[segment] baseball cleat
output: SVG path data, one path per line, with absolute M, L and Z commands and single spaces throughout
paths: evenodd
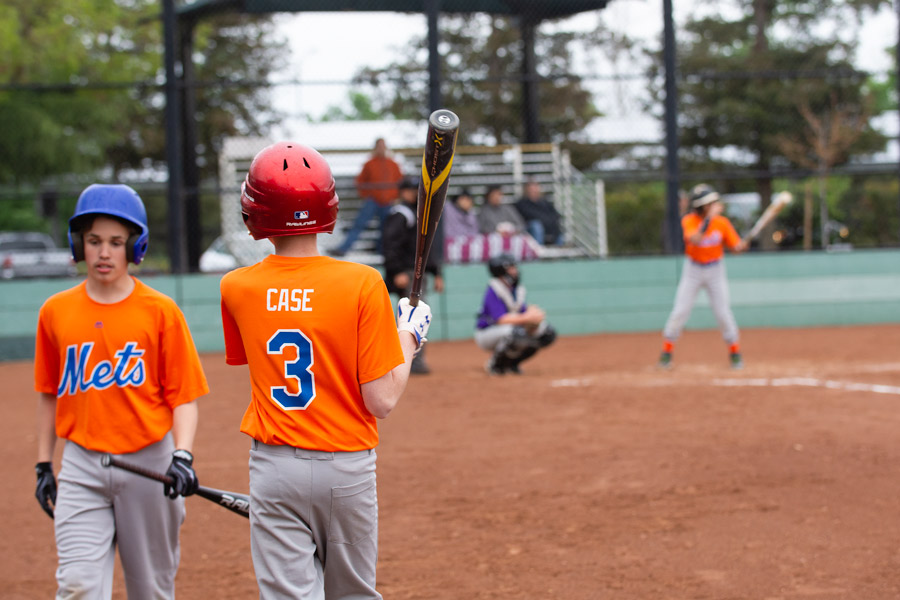
M 744 364 L 740 353 L 730 353 L 730 365 L 733 370 L 740 370 L 744 368 Z
M 431 370 L 425 362 L 421 355 L 417 355 L 411 364 L 410 373 L 414 375 L 423 375 L 430 374 Z
M 672 368 L 672 352 L 662 352 L 658 361 L 657 366 L 658 368 L 667 370 Z
M 501 365 L 497 361 L 495 356 L 492 356 L 486 363 L 484 368 L 487 374 L 492 375 L 502 375 L 506 372 Z

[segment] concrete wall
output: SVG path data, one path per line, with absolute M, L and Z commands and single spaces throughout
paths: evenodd
M 732 304 L 739 325 L 743 328 L 764 327 L 792 327 L 900 322 L 900 250 L 874 250 L 839 253 L 755 253 L 727 258 Z M 551 321 L 563 336 L 613 331 L 638 331 L 661 330 L 672 304 L 683 261 L 681 257 L 643 257 L 602 260 L 572 260 L 526 263 L 520 265 L 529 300 L 545 308 Z M 75 284 L 78 280 L 38 280 L 0 282 L 0 360 L 27 358 L 33 356 L 33 336 L 41 303 L 50 295 Z M 436 316 L 429 335 L 432 341 L 469 338 L 488 278 L 484 264 L 450 266 L 445 269 L 446 291 L 442 295 L 430 294 L 427 299 Z M 223 351 L 219 310 L 218 275 L 192 275 L 183 277 L 163 276 L 142 278 L 151 286 L 175 298 L 184 312 L 201 353 Z M 695 329 L 716 327 L 705 294 L 701 292 L 687 328 Z

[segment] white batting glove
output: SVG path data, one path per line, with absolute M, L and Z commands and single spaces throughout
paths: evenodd
M 432 316 L 430 307 L 425 303 L 420 301 L 416 307 L 411 306 L 408 298 L 401 298 L 398 303 L 398 330 L 411 332 L 416 338 L 418 350 L 427 340 L 426 335 L 429 328 Z

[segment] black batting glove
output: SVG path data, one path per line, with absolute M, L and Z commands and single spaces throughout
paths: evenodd
M 54 518 L 54 511 L 57 495 L 57 486 L 53 471 L 51 462 L 38 462 L 35 467 L 37 478 L 37 482 L 35 495 L 42 509 L 49 515 L 51 519 Z
M 186 450 L 178 450 L 174 451 L 172 461 L 166 473 L 172 482 L 164 484 L 164 494 L 173 500 L 179 496 L 188 496 L 194 494 L 197 490 L 199 484 L 197 476 L 192 466 L 193 458 L 192 454 Z

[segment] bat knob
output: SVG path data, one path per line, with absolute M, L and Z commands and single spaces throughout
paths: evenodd
M 452 111 L 445 109 L 438 109 L 431 114 L 429 118 L 429 124 L 436 129 L 442 131 L 451 131 L 455 130 L 459 127 L 460 121 L 459 117 Z
M 111 464 L 112 458 L 110 454 L 106 453 L 101 456 L 101 465 L 105 467 L 109 467 Z

